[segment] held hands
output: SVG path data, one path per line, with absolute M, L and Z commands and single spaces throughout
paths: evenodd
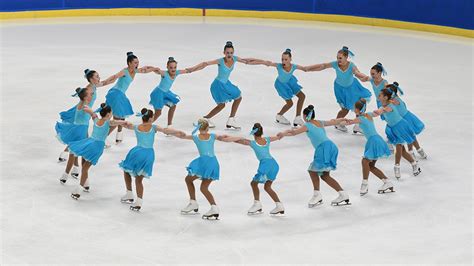
M 277 136 L 279 140 L 280 140 L 285 136 L 283 132 L 279 132 L 276 136 Z

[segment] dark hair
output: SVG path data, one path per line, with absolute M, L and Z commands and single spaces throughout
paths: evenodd
M 291 51 L 292 50 L 288 48 L 282 53 L 288 55 L 291 59 L 292 56 Z
M 257 130 L 254 134 L 254 136 L 261 137 L 263 134 L 263 128 L 260 123 L 255 123 L 252 129 L 253 130 L 257 129 Z
M 129 63 L 133 62 L 134 59 L 138 59 L 137 56 L 134 55 L 133 52 L 127 52 L 127 64 L 131 64 Z
M 167 63 L 168 66 L 170 63 L 177 63 L 177 61 L 173 58 L 175 57 L 169 57 Z
M 383 71 L 383 67 L 381 63 L 380 62 L 376 62 L 378 63 L 371 68 L 372 69 L 376 71 L 378 72 L 376 73 L 379 73 Z
M 338 53 L 342 53 L 345 57 L 348 57 L 349 53 L 349 48 L 347 46 L 343 46 L 342 49 L 339 50 Z
M 385 85 L 385 89 L 386 89 L 390 90 L 393 94 L 397 95 L 398 93 L 398 89 L 399 83 L 395 81 L 391 84 L 389 84 Z
M 85 76 L 85 77 L 88 81 L 89 83 L 90 81 L 90 80 L 96 72 L 97 71 L 93 70 L 86 69 L 84 70 Z
M 145 108 L 144 107 L 141 111 L 142 117 L 142 121 L 144 122 L 148 122 L 153 116 L 154 115 L 152 110 Z
M 383 89 L 381 90 L 381 94 L 382 92 L 383 96 L 388 97 L 388 101 L 389 100 L 393 97 L 392 96 L 393 91 L 388 87 L 390 85 L 388 85 Z
M 366 100 L 362 98 L 363 99 L 361 99 L 355 103 L 355 108 L 361 111 L 363 110 L 364 106 L 366 106 Z
M 234 49 L 233 44 L 231 41 L 227 41 L 224 47 L 224 52 L 227 48 L 231 48 Z
M 85 97 L 87 94 L 87 90 L 88 89 L 79 87 L 75 89 L 76 92 L 81 101 L 83 101 Z
M 102 118 L 106 116 L 106 115 L 112 111 L 110 106 L 106 105 L 106 103 L 101 103 L 100 108 L 101 106 L 100 114 Z
M 310 113 L 311 111 L 312 113 L 310 118 L 313 119 L 315 118 L 314 107 L 313 105 L 310 105 L 304 109 L 303 112 L 303 113 L 305 116 L 306 118 Z

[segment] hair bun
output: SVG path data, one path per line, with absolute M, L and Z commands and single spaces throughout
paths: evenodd
M 168 61 L 174 61 L 174 57 L 170 57 L 169 56 Z
M 106 103 L 101 103 L 100 106 L 101 108 L 105 108 L 107 106 Z
M 141 113 L 142 115 L 146 115 L 144 114 L 148 113 L 148 109 L 146 108 L 142 108 Z
M 314 110 L 314 106 L 313 105 L 309 105 L 307 108 L 311 110 Z
M 343 45 L 342 50 L 348 50 L 350 49 L 346 46 L 344 46 Z
M 227 41 L 226 44 L 228 46 L 232 46 L 233 45 L 232 41 Z
M 86 75 L 90 72 L 90 69 L 85 69 L 84 72 Z
M 378 62 L 377 61 L 376 65 L 381 66 L 382 66 L 382 63 Z
M 362 98 L 361 97 L 360 101 L 365 104 L 367 102 L 366 99 Z
M 395 81 L 395 82 L 392 83 L 397 87 L 399 86 L 399 83 Z
M 133 52 L 127 52 L 127 57 L 133 55 L 134 55 Z
M 81 87 L 77 87 L 75 90 L 77 94 L 78 93 L 79 94 L 81 92 L 82 88 Z
M 290 53 L 291 53 L 291 49 L 289 48 L 288 48 L 284 51 Z

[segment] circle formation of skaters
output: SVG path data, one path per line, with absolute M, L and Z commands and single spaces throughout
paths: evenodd
M 330 202 L 332 206 L 351 205 L 348 194 L 332 174 L 337 167 L 338 147 L 326 134 L 325 127 L 332 127 L 343 132 L 348 132 L 347 126 L 353 125 L 352 133 L 365 135 L 366 140 L 365 149 L 361 163 L 363 176 L 360 191 L 361 197 L 368 193 L 368 178 L 371 172 L 383 182 L 376 192 L 382 194 L 396 191 L 390 179 L 376 164 L 379 159 L 395 154 L 394 175 L 396 179 L 401 178 L 400 163 L 402 157 L 411 164 L 413 175 L 421 174 L 417 159 L 426 159 L 427 156 L 416 137 L 424 130 L 424 124 L 416 115 L 409 111 L 402 97 L 404 93 L 398 82 L 390 83 L 382 77 L 387 74 L 385 67 L 378 61 L 370 70 L 370 76 L 362 74 L 353 61 L 354 53 L 346 45 L 337 51 L 336 61 L 305 66 L 292 63 L 292 50 L 287 48 L 281 55 L 281 63 L 255 58 L 243 58 L 236 56 L 233 42 L 227 41 L 223 50 L 224 56 L 216 60 L 206 61 L 185 69 L 178 69 L 178 63 L 174 57 L 169 57 L 166 63 L 166 70 L 152 66 L 139 67 L 139 58 L 130 51 L 126 55 L 127 66 L 115 74 L 102 81 L 97 71 L 88 69 L 83 72 L 88 85 L 77 88 L 72 96 L 78 98 L 77 103 L 68 110 L 60 113 L 60 120 L 55 127 L 58 140 L 66 146 L 59 158 L 59 162 L 67 162 L 65 171 L 60 178 L 60 183 L 65 184 L 70 178 L 81 179 L 71 194 L 72 198 L 78 200 L 84 192 L 90 192 L 88 171 L 91 167 L 97 165 L 104 152 L 111 144 L 105 140 L 117 128 L 115 144 L 123 142 L 123 128 L 134 131 L 138 144 L 130 150 L 118 165 L 123 171 L 126 193 L 121 198 L 122 203 L 130 204 L 130 210 L 138 211 L 142 208 L 144 192 L 143 179 L 151 177 L 155 158 L 153 146 L 156 132 L 181 139 L 193 141 L 200 155 L 188 164 L 185 180 L 190 202 L 180 211 L 182 215 L 199 214 L 199 205 L 196 199 L 195 181 L 200 180 L 200 190 L 210 205 L 210 210 L 202 215 L 202 219 L 219 219 L 219 209 L 214 196 L 209 189 L 211 183 L 220 179 L 219 161 L 214 149 L 216 141 L 245 145 L 251 148 L 260 162 L 250 183 L 254 201 L 247 215 L 257 215 L 264 212 L 260 200 L 259 184 L 276 204 L 269 214 L 273 216 L 284 216 L 285 208 L 272 184 L 276 181 L 280 166 L 270 152 L 271 143 L 289 137 L 305 133 L 314 150 L 314 155 L 308 169 L 313 188 L 313 194 L 308 203 L 308 207 L 312 208 L 323 203 L 320 187 L 321 180 L 337 192 L 339 196 Z M 251 127 L 250 138 L 215 134 L 209 130 L 216 127 L 212 119 L 225 108 L 227 103 L 232 103 L 230 113 L 224 128 L 235 130 L 242 128 L 235 118 L 243 98 L 240 88 L 231 82 L 230 77 L 236 63 L 251 65 L 263 65 L 276 68 L 277 76 L 274 83 L 275 91 L 282 99 L 283 107 L 276 113 L 275 122 L 292 127 L 273 136 L 265 136 L 262 123 L 256 123 Z M 198 121 L 194 121 L 194 130 L 189 134 L 173 127 L 173 118 L 181 98 L 170 89 L 178 76 L 198 71 L 212 65 L 217 65 L 218 74 L 210 86 L 210 93 L 216 105 Z M 326 70 L 330 68 L 335 70 L 334 94 L 340 109 L 334 119 L 320 119 L 316 106 L 310 105 L 303 109 L 306 96 L 294 73 L 297 69 L 306 72 Z M 143 108 L 135 114 L 134 109 L 126 93 L 137 74 L 154 73 L 161 77 L 159 84 L 151 90 L 149 103 L 153 109 Z M 114 83 L 105 96 L 106 101 L 94 110 L 98 88 Z M 361 82 L 370 82 L 378 108 L 371 112 L 366 110 L 372 94 Z M 164 106 L 168 107 L 167 126 L 163 128 L 153 123 L 161 116 Z M 379 117 L 386 123 L 385 132 L 386 140 L 377 131 L 373 121 Z M 292 122 L 284 116 L 294 105 L 296 99 L 295 115 Z M 141 123 L 135 125 L 126 119 L 133 115 L 141 118 Z M 354 119 L 345 118 L 351 110 L 355 115 Z M 89 122 L 93 123 L 92 134 L 88 134 Z M 136 195 L 132 192 L 134 179 Z M 82 158 L 80 166 L 78 158 Z

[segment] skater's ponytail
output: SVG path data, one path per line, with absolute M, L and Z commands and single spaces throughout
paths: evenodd
M 291 51 L 292 50 L 288 48 L 282 53 L 286 55 L 288 55 L 291 59 L 292 56 Z
M 85 69 L 84 72 L 84 77 L 88 80 L 86 81 L 90 82 L 93 76 L 96 72 L 95 70 Z
M 387 73 L 385 69 L 381 63 L 380 62 L 376 62 L 378 63 L 371 68 L 371 69 L 375 70 L 378 73 L 382 72 L 382 76 L 383 74 L 384 76 L 388 74 Z
M 134 55 L 133 52 L 127 52 L 127 65 L 133 62 L 134 59 L 138 59 L 137 56 Z
M 99 110 L 99 112 L 102 118 L 104 118 L 107 114 L 111 112 L 111 107 L 109 106 L 105 103 L 101 103 Z
M 145 108 L 144 107 L 141 111 L 142 119 L 143 122 L 148 122 L 153 116 L 154 115 L 152 110 Z
M 75 89 L 75 94 L 71 95 L 74 97 L 77 96 L 79 97 L 81 101 L 83 101 L 87 94 L 87 90 L 88 89 L 79 87 Z
M 231 41 L 227 41 L 225 46 L 224 47 L 224 52 L 225 52 L 227 48 L 231 48 L 234 49 L 233 44 Z
M 252 135 L 259 137 L 261 137 L 263 134 L 263 128 L 260 123 L 255 123 L 252 129 L 251 133 L 253 133 Z
M 307 120 L 311 120 L 315 118 L 314 110 L 314 106 L 312 105 L 310 105 L 304 109 L 303 112 L 303 113 L 307 119 Z
M 360 110 L 361 113 L 365 113 L 366 109 L 366 101 L 365 99 L 361 99 L 355 103 L 355 108 L 359 110 Z

